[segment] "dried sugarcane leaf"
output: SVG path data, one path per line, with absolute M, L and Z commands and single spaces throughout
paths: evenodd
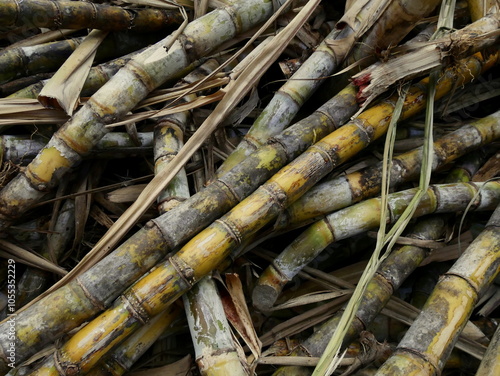
M 139 184 L 121 188 L 117 189 L 107 193 L 104 196 L 107 200 L 113 203 L 123 203 L 132 202 L 136 201 L 139 196 L 146 186 L 148 184 Z
M 6 47 L 3 51 L 14 48 L 21 47 L 35 46 L 36 45 L 51 42 L 63 38 L 67 36 L 75 33 L 81 30 L 76 29 L 60 29 L 58 30 L 53 30 L 41 33 L 31 37 L 21 40 Z
M 88 75 L 95 57 L 97 49 L 101 43 L 108 34 L 108 32 L 97 30 L 92 30 L 89 34 L 54 75 L 45 85 L 38 97 L 39 102 L 46 107 L 62 108 L 67 114 L 71 116 L 77 105 L 78 100 L 85 81 Z
M 238 275 L 233 273 L 231 274 L 226 274 L 226 288 L 229 293 L 230 299 L 223 299 L 222 302 L 228 319 L 243 339 L 250 349 L 255 358 L 260 358 L 262 344 L 257 336 L 247 305 L 241 282 Z
M 490 158 L 477 172 L 471 180 L 477 182 L 486 181 L 500 175 L 500 152 L 498 152 Z
M 184 376 L 191 375 L 191 369 L 193 365 L 193 361 L 191 355 L 188 354 L 180 360 L 171 364 L 164 366 L 155 368 L 151 368 L 144 371 L 136 371 L 127 374 L 133 376 L 163 376 L 167 375 L 172 376 Z
M 43 258 L 32 253 L 20 247 L 5 240 L 0 239 L 0 257 L 7 258 L 11 258 L 21 263 L 37 268 L 49 271 L 57 274 L 63 276 L 68 272 Z
M 165 0 L 122 0 L 124 3 L 140 5 L 150 6 L 154 8 L 171 9 L 177 9 L 180 7 L 186 7 L 193 8 L 194 6 L 192 0 L 177 0 L 173 1 Z
M 351 295 L 353 290 L 349 289 L 343 289 L 345 290 L 331 291 L 321 291 L 302 295 L 296 298 L 293 298 L 282 304 L 274 306 L 272 309 L 272 311 L 280 310 L 320 302 L 327 300 L 335 299 L 347 295 Z

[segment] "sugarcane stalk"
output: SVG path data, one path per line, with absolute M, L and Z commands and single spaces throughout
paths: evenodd
M 485 354 L 477 371 L 476 376 L 494 376 L 500 374 L 500 326 L 498 326 L 490 342 L 487 350 Z
M 428 300 L 422 311 L 399 344 L 395 352 L 378 371 L 377 375 L 392 375 L 396 374 L 415 375 L 438 375 L 451 352 L 458 336 L 464 327 L 478 299 L 499 273 L 500 249 L 500 206 L 493 214 L 484 230 L 471 244 L 447 273 L 443 275 Z
M 467 0 L 467 2 L 469 10 L 471 17 L 471 19 L 473 22 L 485 16 L 490 8 L 495 5 L 496 1 L 494 0 Z
M 0 83 L 4 83 L 19 77 L 40 73 L 55 71 L 63 63 L 82 41 L 83 38 L 71 38 L 66 40 L 47 43 L 35 46 L 27 47 L 19 47 L 5 50 L 0 53 Z M 97 50 L 96 61 L 101 61 L 127 54 L 145 46 L 146 44 L 157 42 L 161 36 L 156 33 L 151 33 L 138 35 L 129 33 L 113 33 L 108 36 Z
M 271 137 L 277 134 L 288 126 L 302 106 L 323 82 L 322 78 L 330 76 L 343 61 L 347 53 L 357 40 L 355 36 L 364 25 L 372 9 L 368 7 L 362 7 L 352 21 L 346 22 L 341 20 L 342 28 L 338 27 L 331 32 L 312 54 L 283 86 L 278 90 L 233 152 L 218 169 L 217 175 L 222 176 L 233 167 L 263 144 Z M 432 0 L 419 3 L 419 7 L 406 12 L 406 18 L 395 17 L 393 21 L 396 27 L 386 34 L 379 33 L 376 40 L 372 38 L 370 45 L 376 45 L 382 49 L 399 42 L 411 29 L 416 21 L 428 14 L 435 8 L 439 1 Z M 359 58 L 369 55 L 372 51 L 365 49 L 358 57 Z M 385 28 L 386 23 L 382 23 Z
M 121 68 L 129 61 L 131 57 L 142 51 L 141 50 L 124 56 L 91 68 L 88 76 L 85 80 L 81 93 L 81 96 L 91 96 L 111 78 Z M 10 98 L 27 98 L 36 99 L 48 80 L 43 80 L 28 86 L 8 96 Z
M 350 326 L 344 341 L 343 347 L 349 344 L 357 338 L 360 332 L 368 326 L 387 303 L 393 293 L 429 253 L 429 249 L 413 246 L 403 246 L 394 250 L 391 254 L 382 264 L 368 285 L 353 321 Z M 341 314 L 337 313 L 334 317 L 319 326 L 317 330 L 294 350 L 291 355 L 296 356 L 306 355 L 313 356 L 321 356 L 340 320 Z M 436 239 L 441 236 L 446 224 L 444 217 L 434 216 L 427 220 L 420 221 L 407 237 L 419 239 Z M 282 367 L 274 373 L 275 376 L 282 375 L 311 374 L 312 370 L 305 367 Z
M 187 293 L 183 297 L 183 299 L 186 310 L 189 326 L 195 349 L 196 361 L 202 375 L 247 375 L 241 363 L 234 346 L 230 328 L 214 281 L 207 275 Z
M 79 29 L 86 28 L 113 31 L 132 30 L 136 32 L 151 32 L 160 30 L 170 26 L 178 26 L 184 20 L 179 10 L 143 8 L 131 9 L 104 4 L 96 4 L 80 1 L 27 0 L 20 2 L 12 0 L 0 0 L 0 23 L 5 27 L 20 26 L 27 24 L 33 27 L 55 29 Z
M 233 2 L 228 8 L 220 8 L 188 24 L 167 52 L 163 46 L 173 41 L 169 37 L 150 47 L 127 63 L 112 79 L 90 98 L 87 102 L 52 138 L 47 145 L 27 168 L 25 173 L 19 175 L 0 192 L 0 201 L 3 209 L 0 215 L 4 223 L 16 218 L 45 195 L 46 191 L 55 186 L 63 175 L 85 155 L 90 151 L 95 143 L 109 131 L 102 125 L 116 121 L 123 116 L 151 91 L 173 76 L 193 61 L 206 54 L 238 33 L 245 31 L 268 18 L 272 10 L 272 4 L 263 0 Z
M 253 305 L 261 310 L 270 310 L 284 286 L 305 266 L 310 262 L 325 248 L 333 242 L 358 234 L 380 225 L 381 198 L 374 198 L 331 214 L 310 226 L 287 247 L 261 275 L 253 292 Z M 415 217 L 432 213 L 461 211 L 465 209 L 468 202 L 474 198 L 475 190 L 469 191 L 468 185 L 464 185 L 465 190 L 463 192 L 460 184 L 453 184 L 448 188 L 435 186 L 427 191 L 425 198 L 418 206 Z M 416 188 L 388 195 L 389 223 L 395 223 L 404 211 L 417 191 Z M 454 204 L 461 202 L 461 210 L 453 205 L 447 207 L 447 200 Z M 491 211 L 491 202 L 483 209 Z M 450 198 L 456 192 L 456 203 Z M 442 192 L 444 196 L 440 196 L 438 192 Z M 438 201 L 444 199 L 443 204 Z M 456 189 L 454 193 L 450 191 Z M 445 195 L 450 194 L 449 198 Z
M 133 365 L 151 346 L 175 320 L 179 316 L 182 311 L 178 306 L 173 305 L 163 312 L 156 316 L 150 321 L 116 348 L 104 359 L 95 367 L 90 370 L 89 375 L 94 376 L 119 376 L 129 371 Z
M 104 136 L 96 145 L 89 155 L 89 157 L 111 158 L 119 158 L 127 155 L 139 153 L 143 154 L 152 150 L 153 140 L 153 132 L 142 132 L 138 133 L 138 138 L 140 145 L 139 147 L 133 142 L 128 134 L 123 132 L 113 132 Z M 0 138 L 0 164 L 9 161 L 16 164 L 26 164 L 36 157 L 45 144 L 41 138 L 31 137 L 27 135 L 2 135 Z
M 321 140 L 302 154 L 224 216 L 216 221 L 189 241 L 180 251 L 133 285 L 116 301 L 112 307 L 95 319 L 73 337 L 57 352 L 52 366 L 45 369 L 49 375 L 59 367 L 66 369 L 78 369 L 83 372 L 90 367 L 115 344 L 134 331 L 151 316 L 164 309 L 192 286 L 196 282 L 216 267 L 238 247 L 241 243 L 271 220 L 276 217 L 280 210 L 298 198 L 336 166 L 362 149 L 373 140 L 381 136 L 387 128 L 396 99 L 392 103 L 388 101 L 366 111 L 356 119 L 340 128 Z M 419 89 L 410 90 L 403 107 L 402 118 L 406 118 L 414 114 L 424 107 L 425 95 Z M 475 71 L 480 72 L 482 64 L 477 60 L 481 55 L 467 60 L 471 64 L 458 80 L 462 82 Z M 439 99 L 452 85 L 447 79 L 443 78 L 437 84 L 436 95 Z M 155 221 L 162 228 L 162 216 Z M 453 75 L 462 69 L 455 67 Z
M 243 198 L 247 196 L 275 172 L 293 158 L 299 155 L 318 138 L 325 136 L 347 120 L 357 109 L 355 98 L 356 91 L 353 86 L 349 86 L 324 105 L 315 113 L 291 127 L 275 138 L 271 144 L 264 146 L 246 159 L 225 176 L 155 220 L 151 222 L 115 251 L 79 277 L 22 312 L 17 312 L 16 324 L 18 329 L 16 346 L 18 359 L 24 359 L 43 347 L 43 345 L 78 325 L 111 304 L 120 292 L 136 280 L 166 255 L 223 214 Z M 0 325 L 0 346 L 8 346 L 8 339 L 6 335 L 7 324 Z M 55 300 L 66 315 L 50 311 L 47 307 L 53 306 Z M 33 328 L 44 326 L 43 333 L 37 334 Z M 98 281 L 104 274 L 109 278 L 109 282 Z M 110 273 L 118 269 L 120 273 Z
M 315 218 L 322 217 L 334 211 L 351 205 L 362 200 L 375 195 L 379 192 L 381 183 L 382 162 L 352 173 L 322 182 L 314 187 L 298 200 L 288 207 L 280 216 L 275 226 L 276 231 L 303 226 Z M 433 171 L 481 146 L 492 142 L 500 137 L 500 111 L 491 115 L 465 125 L 456 131 L 442 137 L 434 143 L 434 160 L 432 164 Z M 420 170 L 422 154 L 422 147 L 416 149 L 393 158 L 390 171 L 391 181 L 391 187 L 417 177 Z

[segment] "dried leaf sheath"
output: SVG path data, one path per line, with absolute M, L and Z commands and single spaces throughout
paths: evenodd
M 10 26 L 19 26 L 26 24 L 39 28 L 70 29 L 80 29 L 85 28 L 116 31 L 133 29 L 135 31 L 156 31 L 169 26 L 179 26 L 183 20 L 179 10 L 164 10 L 148 8 L 142 9 L 130 9 L 102 4 L 94 4 L 82 1 L 25 0 L 20 2 L 12 0 L 0 0 L 0 24 L 5 27 Z
M 188 25 L 184 31 L 167 52 L 164 47 L 170 38 L 159 42 L 134 58 L 94 95 L 89 100 L 53 137 L 37 157 L 28 167 L 24 174 L 19 175 L 0 192 L 1 220 L 4 228 L 12 219 L 17 218 L 48 191 L 56 185 L 61 177 L 73 166 L 80 161 L 82 156 L 88 153 L 96 142 L 108 132 L 102 125 L 113 122 L 122 117 L 152 90 L 160 85 L 194 60 L 206 54 L 223 42 L 261 22 L 271 15 L 272 6 L 269 2 L 260 0 L 234 2 L 229 12 L 223 8 L 214 11 Z
M 460 333 L 464 327 L 478 299 L 499 273 L 500 253 L 500 206 L 493 214 L 485 229 L 473 242 L 447 273 L 442 276 L 428 300 L 422 311 L 399 344 L 395 352 L 378 371 L 376 375 L 439 375 Z
M 285 284 L 291 281 L 293 277 L 317 256 L 330 244 L 336 241 L 347 238 L 379 226 L 380 222 L 381 202 L 380 197 L 364 201 L 358 204 L 333 213 L 310 226 L 295 239 L 274 261 L 263 273 L 259 279 L 253 293 L 253 305 L 262 310 L 269 310 L 276 300 Z M 476 190 L 470 185 L 454 184 L 442 189 L 440 185 L 428 190 L 418 207 L 415 217 L 435 213 L 463 211 L 474 197 Z M 416 188 L 388 195 L 388 202 L 390 223 L 397 221 L 417 192 Z M 487 206 L 478 210 L 492 210 L 492 204 L 495 208 L 499 185 L 495 183 L 491 186 L 492 190 L 487 193 L 483 202 Z M 496 198 L 489 202 L 490 193 Z
M 394 102 L 385 102 L 366 111 L 358 118 L 335 131 L 311 147 L 228 213 L 191 239 L 180 251 L 129 288 L 115 303 L 110 309 L 95 319 L 68 341 L 60 350 L 56 358 L 59 365 L 66 369 L 75 368 L 84 370 L 90 367 L 116 343 L 130 334 L 153 315 L 164 309 L 187 290 L 197 281 L 210 272 L 235 250 L 242 242 L 276 216 L 281 210 L 300 196 L 338 164 L 353 155 L 367 145 L 370 141 L 379 137 L 385 132 L 391 117 Z M 447 78 L 443 77 L 437 84 L 437 97 L 440 97 L 453 86 L 448 75 L 462 82 L 471 78 L 482 70 L 481 55 L 466 60 L 467 65 L 446 71 Z M 421 90 L 415 87 L 408 96 L 402 114 L 403 118 L 409 117 L 424 107 L 425 96 Z M 47 374 L 51 374 L 56 370 L 54 365 Z M 156 223 L 163 227 L 158 219 Z

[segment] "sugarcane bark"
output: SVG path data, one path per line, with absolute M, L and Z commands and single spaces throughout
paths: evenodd
M 500 206 L 493 214 L 485 229 L 472 243 L 446 274 L 442 276 L 418 317 L 400 342 L 396 351 L 377 372 L 378 376 L 399 374 L 412 375 L 439 375 L 471 313 L 478 299 L 500 271 Z
M 0 0 L 0 23 L 4 26 L 21 26 L 25 24 L 40 28 L 75 29 L 87 28 L 114 31 L 127 30 L 131 29 L 137 32 L 146 31 L 157 31 L 169 26 L 178 26 L 183 20 L 182 15 L 178 10 L 142 9 L 126 9 L 121 7 L 102 4 L 94 4 L 81 1 L 26 0 L 19 2 L 11 0 Z
M 500 326 L 498 326 L 489 344 L 486 352 L 477 371 L 476 376 L 494 376 L 500 374 Z
M 193 289 L 183 296 L 188 322 L 195 350 L 196 360 L 202 375 L 212 375 L 214 376 L 222 374 L 233 375 L 246 375 L 234 346 L 229 325 L 215 283 L 210 277 L 206 277 L 199 282 Z

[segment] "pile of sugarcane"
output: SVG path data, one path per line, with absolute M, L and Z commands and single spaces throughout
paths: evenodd
M 500 375 L 500 251 L 499 112 L 500 4 L 494 0 L 397 0 L 325 1 L 317 0 L 119 1 L 0 0 L 0 254 L 1 270 L 0 375 L 48 375 L 197 374 L 208 375 Z

